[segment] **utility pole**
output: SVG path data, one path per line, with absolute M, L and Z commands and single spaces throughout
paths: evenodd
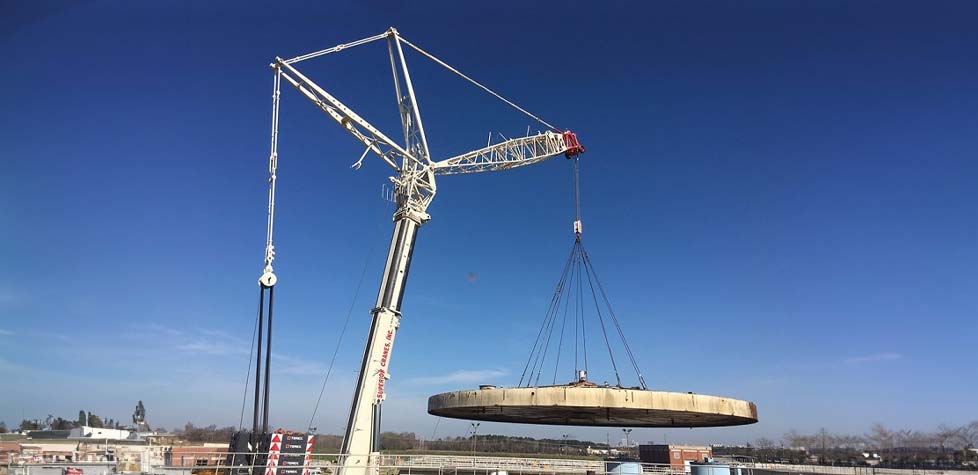
M 474 458 L 475 456 L 477 437 L 477 430 L 481 423 L 470 423 L 472 430 L 472 439 L 473 437 L 472 446 L 472 457 Z M 473 463 L 474 465 L 474 459 Z
M 629 435 L 632 431 L 634 429 L 628 428 L 626 429 L 621 429 L 624 433 L 625 437 L 625 447 L 626 453 L 630 455 L 630 448 Z

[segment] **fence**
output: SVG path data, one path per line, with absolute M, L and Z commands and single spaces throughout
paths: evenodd
M 456 475 L 641 475 L 638 473 L 657 475 L 686 475 L 685 471 L 666 464 L 650 464 L 630 463 L 630 469 L 610 468 L 603 460 L 569 459 L 554 459 L 523 457 L 505 457 L 417 454 L 382 454 L 370 461 L 374 464 L 369 466 L 373 473 L 407 475 L 420 474 Z M 175 456 L 170 464 L 153 468 L 152 473 L 167 475 L 196 475 L 208 472 L 230 472 L 234 469 L 247 468 L 252 466 L 228 466 L 226 461 L 233 456 L 239 460 L 250 460 L 250 454 L 224 454 L 217 458 L 213 452 L 202 452 L 198 454 L 182 453 L 179 459 Z M 334 475 L 347 457 L 367 458 L 367 456 L 359 456 L 335 454 L 313 454 L 309 466 L 312 475 Z M 266 466 L 258 462 L 261 469 Z
M 976 475 L 976 471 L 958 470 L 920 469 L 899 469 L 856 466 L 850 467 L 811 465 L 756 463 L 752 467 L 760 469 L 783 472 L 820 474 L 829 475 Z
M 600 460 L 576 459 L 550 459 L 544 458 L 417 454 L 382 454 L 371 459 L 363 455 L 373 463 L 366 472 L 381 475 L 687 475 L 686 469 L 664 464 L 641 464 L 637 462 L 607 462 Z M 121 462 L 106 464 L 99 470 L 83 470 L 83 475 L 107 475 L 121 473 L 147 473 L 155 475 L 246 475 L 255 467 L 255 474 L 264 475 L 266 466 L 260 458 L 256 465 L 229 465 L 227 460 L 254 460 L 251 454 L 229 453 L 222 451 L 207 450 L 198 452 L 182 451 L 163 457 L 163 464 L 144 464 L 140 469 Z M 13 464 L 6 467 L 7 475 L 73 475 L 84 463 L 64 463 L 60 464 Z M 313 454 L 309 463 L 310 475 L 335 475 L 349 455 L 331 454 Z M 834 473 L 829 475 L 904 475 L 900 474 L 873 474 L 855 473 Z M 303 469 L 302 466 L 280 464 L 279 468 Z M 919 475 L 956 475 L 952 474 L 914 474 Z

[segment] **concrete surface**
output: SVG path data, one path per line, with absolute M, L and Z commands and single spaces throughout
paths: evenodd
M 656 427 L 708 427 L 752 424 L 757 422 L 757 409 L 753 403 L 734 399 L 698 394 L 590 386 L 549 386 L 522 388 L 490 388 L 443 393 L 429 397 L 428 412 L 433 415 L 461 419 L 519 423 L 584 426 Z

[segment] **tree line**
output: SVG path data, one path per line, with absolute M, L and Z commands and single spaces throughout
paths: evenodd
M 110 418 L 105 420 L 96 414 L 84 410 L 80 410 L 77 419 L 66 419 L 59 416 L 57 417 L 49 414 L 46 419 L 23 419 L 17 427 L 17 430 L 21 431 L 44 430 L 70 430 L 78 427 L 85 426 L 96 428 L 104 428 L 123 429 L 123 424 Z M 0 433 L 5 433 L 9 430 L 5 422 L 0 422 Z
M 380 437 L 381 451 L 410 452 L 428 451 L 439 452 L 463 452 L 521 454 L 566 455 L 584 455 L 588 447 L 595 449 L 608 449 L 608 444 L 575 439 L 569 437 L 558 439 L 524 437 L 492 434 L 446 437 L 430 440 L 421 439 L 413 432 L 383 432 Z M 343 437 L 337 435 L 316 435 L 314 450 L 319 453 L 339 453 Z
M 892 429 L 878 423 L 873 425 L 866 434 L 858 435 L 833 434 L 823 429 L 814 434 L 801 434 L 795 431 L 787 432 L 783 438 L 786 443 L 793 447 L 828 448 L 872 448 L 878 450 L 886 450 L 898 448 L 916 448 L 939 447 L 954 449 L 978 448 L 978 420 L 959 426 L 939 425 L 936 430 L 930 432 L 908 429 Z
M 873 425 L 866 434 L 847 434 L 833 433 L 823 428 L 814 433 L 807 434 L 792 430 L 786 433 L 777 441 L 767 438 L 759 438 L 752 444 L 732 447 L 714 446 L 714 455 L 745 455 L 753 457 L 760 462 L 789 463 L 813 463 L 829 465 L 875 465 L 894 468 L 978 468 L 978 453 L 974 449 L 978 448 L 978 420 L 958 426 L 941 425 L 931 432 L 908 429 L 893 429 L 878 423 Z
M 425 441 L 413 432 L 383 432 L 380 436 L 380 445 L 382 451 L 439 451 L 460 452 L 501 453 L 524 454 L 576 455 L 585 453 L 587 447 L 598 448 L 607 448 L 607 444 L 575 439 L 540 439 L 492 434 L 458 437 L 448 437 Z M 184 441 L 199 443 L 207 442 L 216 443 L 227 443 L 237 428 L 232 426 L 220 427 L 213 425 L 198 427 L 188 421 L 182 430 L 175 430 L 174 434 Z M 342 435 L 316 434 L 314 449 L 317 453 L 339 453 L 342 442 Z

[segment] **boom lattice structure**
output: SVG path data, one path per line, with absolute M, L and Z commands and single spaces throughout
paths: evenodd
M 386 397 L 386 388 L 395 337 L 401 321 L 401 307 L 413 249 L 419 228 L 431 218 L 426 211 L 437 193 L 435 176 L 503 170 L 534 164 L 559 155 L 574 157 L 584 151 L 573 132 L 558 129 L 402 38 L 394 27 L 381 34 L 289 59 L 278 58 L 270 65 L 275 74 L 272 119 L 271 150 L 269 160 L 270 183 L 265 267 L 260 282 L 263 289 L 270 289 L 277 283 L 273 268 L 274 250 L 272 238 L 277 161 L 279 90 L 282 80 L 291 85 L 364 146 L 365 150 L 353 167 L 357 169 L 368 154 L 374 155 L 392 169 L 396 210 L 394 214 L 394 230 L 366 344 L 342 449 L 345 456 L 340 471 L 345 475 L 359 475 L 375 470 L 378 465 L 381 404 Z M 402 49 L 405 45 L 544 125 L 548 130 L 539 134 L 508 140 L 467 153 L 437 161 L 432 160 L 410 74 Z M 392 139 L 297 69 L 294 65 L 300 62 L 380 40 L 386 39 L 403 133 L 403 142 Z

